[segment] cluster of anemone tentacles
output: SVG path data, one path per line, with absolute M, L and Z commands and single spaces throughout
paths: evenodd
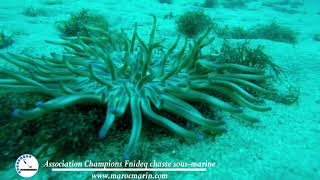
M 111 34 L 100 29 L 90 27 L 90 37 L 78 37 L 64 38 L 60 41 L 47 41 L 52 44 L 64 46 L 66 52 L 61 55 L 53 53 L 49 56 L 36 57 L 28 55 L 6 54 L 0 54 L 2 59 L 18 67 L 22 71 L 14 71 L 10 69 L 0 68 L 0 85 L 2 93 L 6 90 L 19 93 L 29 92 L 49 95 L 52 99 L 45 102 L 37 102 L 35 108 L 28 110 L 17 109 L 12 113 L 16 118 L 31 120 L 50 112 L 80 103 L 99 103 L 106 106 L 106 116 L 103 124 L 99 132 L 99 137 L 104 138 L 117 117 L 123 116 L 126 111 L 131 112 L 132 128 L 129 142 L 125 151 L 125 156 L 132 154 L 138 141 L 142 126 L 142 120 L 148 120 L 166 128 L 182 136 L 189 138 L 197 138 L 197 133 L 155 112 L 163 111 L 174 114 L 186 120 L 215 131 L 220 131 L 224 129 L 224 121 L 208 119 L 196 108 L 192 104 L 196 102 L 204 103 L 248 120 L 256 120 L 242 111 L 244 107 L 259 111 L 263 111 L 271 109 L 261 104 L 262 100 L 255 95 L 261 93 L 274 93 L 258 85 L 268 77 L 260 70 L 255 68 L 237 64 L 221 64 L 206 60 L 202 50 L 213 42 L 214 38 L 209 36 L 210 29 L 190 44 L 186 37 L 181 45 L 179 36 L 169 48 L 165 48 L 162 41 L 155 41 L 156 23 L 156 17 L 147 43 L 137 33 L 137 25 L 135 25 L 133 35 L 129 37 L 124 33 Z M 155 55 L 155 51 L 163 53 Z

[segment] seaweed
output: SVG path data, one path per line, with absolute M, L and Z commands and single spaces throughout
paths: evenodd
M 252 38 L 256 39 L 261 38 L 276 41 L 280 42 L 293 43 L 293 44 L 297 42 L 297 34 L 295 31 L 288 27 L 283 25 L 281 25 L 275 21 L 274 21 L 269 24 L 263 25 L 258 25 L 253 29 L 251 34 Z
M 222 2 L 223 7 L 228 8 L 242 8 L 246 7 L 246 3 L 245 0 L 226 0 Z
M 212 25 L 213 27 L 213 22 L 209 16 L 205 14 L 201 11 L 188 11 L 190 12 L 186 12 L 180 16 L 178 18 L 176 21 L 177 29 L 179 32 L 187 36 L 188 37 L 193 38 L 210 28 Z
M 173 12 L 168 12 L 170 13 L 165 14 L 163 18 L 164 19 L 173 19 L 174 17 L 174 16 Z
M 295 31 L 288 27 L 280 24 L 274 21 L 268 24 L 258 25 L 257 25 L 251 28 L 247 29 L 240 26 L 231 28 L 227 26 L 226 26 L 222 28 L 220 27 L 216 28 L 216 32 L 218 36 L 228 39 L 266 39 L 274 41 L 289 43 L 293 44 L 297 42 L 297 34 Z
M 320 41 L 320 33 L 315 34 L 313 36 L 313 40 L 318 41 Z
M 58 24 L 61 26 L 58 26 L 59 30 L 66 36 L 79 36 L 77 35 L 86 36 L 90 36 L 88 28 L 88 26 L 98 28 L 100 28 L 104 30 L 108 30 L 109 25 L 105 18 L 103 16 L 94 14 L 85 9 L 82 9 L 82 10 L 76 13 L 72 14 L 70 18 L 67 20 L 62 22 L 62 24 Z
M 241 43 L 237 43 L 236 45 L 232 45 L 229 41 L 224 41 L 224 42 L 221 48 L 219 56 L 215 57 L 214 59 L 221 63 L 229 63 L 238 64 L 259 69 L 270 75 L 277 77 L 282 73 L 283 73 L 283 69 L 272 61 L 271 57 L 267 55 L 264 51 L 264 46 L 259 45 L 255 47 L 250 47 L 250 43 L 248 41 Z
M 39 13 L 38 9 L 35 8 L 31 6 L 27 7 L 26 7 L 23 12 L 24 15 L 32 17 L 35 17 L 39 15 Z
M 26 16 L 32 17 L 43 16 L 47 16 L 48 14 L 48 12 L 44 9 L 40 8 L 36 8 L 32 6 L 29 6 L 25 8 L 22 13 L 23 14 Z
M 303 5 L 304 3 L 304 1 L 302 0 L 283 0 L 281 1 L 268 1 L 263 3 L 264 6 L 274 7 L 285 6 L 289 6 L 293 8 L 296 8 Z
M 300 13 L 296 8 L 303 5 L 303 2 L 301 1 L 295 1 L 283 0 L 283 1 L 265 2 L 261 5 L 272 8 L 273 10 L 290 14 L 295 14 Z
M 13 45 L 13 41 L 12 36 L 9 36 L 2 32 L 0 32 L 0 49 L 10 46 L 12 43 Z
M 243 65 L 249 67 L 253 67 L 260 70 L 277 80 L 281 80 L 280 76 L 286 71 L 284 69 L 273 62 L 271 57 L 267 55 L 264 51 L 264 46 L 259 45 L 255 47 L 250 47 L 250 43 L 248 41 L 234 45 L 228 41 L 224 41 L 224 42 L 218 55 L 211 56 L 210 60 L 225 64 L 223 63 L 232 64 L 236 64 Z M 274 91 L 278 93 L 268 94 L 262 94 L 261 96 L 264 98 L 269 99 L 275 102 L 287 105 L 291 105 L 297 102 L 299 98 L 300 94 L 300 90 L 294 86 L 290 85 L 280 92 L 280 90 Z M 258 84 L 263 87 L 267 87 L 269 89 L 274 89 L 273 82 L 269 81 L 262 81 Z
M 287 105 L 291 105 L 298 102 L 300 94 L 300 89 L 297 88 L 293 86 L 288 86 L 284 92 L 280 92 L 273 95 L 265 95 L 265 98 L 269 99 L 275 102 Z
M 219 4 L 219 0 L 205 0 L 201 6 L 207 8 L 213 8 L 218 6 Z
M 172 0 L 157 0 L 161 3 L 172 4 Z
M 42 3 L 48 5 L 57 5 L 65 3 L 64 2 L 64 0 L 43 0 Z
M 229 26 L 226 26 L 222 27 L 218 27 L 215 29 L 215 33 L 220 37 L 222 37 L 226 39 L 250 39 L 250 31 L 240 26 L 236 27 L 234 27 L 230 28 Z

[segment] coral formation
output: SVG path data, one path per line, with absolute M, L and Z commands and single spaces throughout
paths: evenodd
M 184 137 L 193 139 L 202 138 L 202 134 L 183 126 L 159 112 L 164 112 L 178 116 L 193 124 L 214 132 L 225 132 L 224 121 L 211 119 L 207 117 L 192 104 L 196 102 L 203 103 L 249 121 L 255 122 L 258 120 L 244 112 L 247 108 L 257 111 L 268 111 L 270 107 L 265 106 L 259 94 L 273 94 L 274 92 L 259 86 L 259 83 L 269 78 L 260 68 L 231 63 L 221 63 L 205 58 L 204 50 L 214 41 L 214 37 L 209 36 L 211 29 L 207 29 L 201 36 L 189 44 L 187 37 L 180 46 L 180 35 L 169 48 L 164 48 L 163 40 L 157 41 L 155 37 L 156 27 L 156 20 L 155 16 L 149 39 L 146 43 L 137 33 L 137 23 L 135 26 L 133 34 L 130 39 L 125 33 L 114 35 L 99 28 L 85 26 L 90 31 L 91 37 L 82 36 L 65 38 L 61 41 L 48 41 L 46 42 L 65 47 L 66 53 L 61 55 L 53 53 L 49 56 L 35 57 L 30 55 L 0 54 L 0 58 L 22 69 L 17 71 L 0 67 L 0 86 L 2 93 L 7 92 L 44 94 L 50 96 L 50 100 L 37 102 L 34 108 L 29 110 L 15 109 L 11 114 L 23 124 L 51 112 L 63 109 L 69 106 L 80 104 L 87 105 L 93 103 L 105 106 L 106 114 L 103 124 L 99 131 L 99 138 L 104 139 L 117 118 L 123 117 L 126 111 L 131 114 L 132 123 L 130 139 L 124 154 L 124 158 L 129 158 L 136 149 L 142 127 L 142 120 L 148 120 Z M 159 55 L 155 55 L 155 52 L 163 52 Z

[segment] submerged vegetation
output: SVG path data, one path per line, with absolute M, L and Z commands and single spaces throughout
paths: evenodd
M 26 16 L 35 17 L 39 15 L 39 10 L 31 6 L 27 7 L 26 7 L 23 12 L 24 15 Z
M 0 49 L 3 48 L 7 47 L 13 43 L 13 41 L 12 37 L 7 35 L 3 32 L 0 32 Z
M 222 3 L 223 6 L 227 8 L 241 8 L 246 7 L 246 1 L 244 0 L 224 0 Z
M 280 24 L 276 22 L 272 22 L 272 23 L 264 25 L 259 25 L 254 28 L 252 35 L 253 36 L 252 38 L 256 39 L 261 38 L 276 41 L 290 43 L 296 43 L 297 41 L 296 32 L 290 28 L 286 26 L 280 25 Z
M 264 47 L 260 45 L 255 47 L 251 47 L 248 41 L 241 43 L 233 44 L 228 41 L 225 41 L 222 46 L 220 52 L 217 56 L 213 56 L 212 60 L 217 61 L 220 63 L 237 64 L 244 65 L 249 67 L 253 67 L 259 69 L 271 77 L 275 80 L 280 80 L 280 76 L 284 74 L 284 69 L 273 62 L 270 56 L 267 55 L 264 51 Z M 290 105 L 298 101 L 300 94 L 300 90 L 291 85 L 290 86 L 282 88 L 284 90 L 277 90 L 277 93 L 261 95 L 265 98 L 271 100 L 275 102 L 280 103 L 287 105 Z M 269 89 L 274 89 L 274 84 L 269 81 L 264 82 L 262 80 L 259 84 L 263 87 L 267 87 Z
M 157 0 L 161 3 L 172 4 L 172 0 Z
M 240 0 L 204 0 L 202 4 L 196 4 L 199 6 L 206 8 L 213 8 L 219 6 L 220 4 L 224 7 L 226 8 L 230 8 L 234 9 L 235 8 L 242 8 L 246 7 L 247 2 L 249 2 L 250 1 Z
M 45 131 L 48 136 L 42 137 L 47 141 L 53 141 L 59 144 L 59 133 L 66 133 L 62 136 L 68 141 L 63 141 L 71 150 L 82 145 L 88 146 L 93 142 L 92 135 L 96 130 L 100 139 L 106 138 L 114 124 L 124 124 L 116 119 L 124 119 L 129 115 L 131 122 L 131 134 L 124 155 L 125 160 L 129 158 L 135 153 L 144 121 L 150 121 L 188 139 L 200 139 L 204 136 L 196 128 L 216 134 L 226 131 L 223 120 L 207 115 L 206 111 L 216 110 L 230 113 L 233 116 L 251 122 L 257 122 L 258 119 L 249 115 L 248 109 L 259 111 L 267 111 L 272 109 L 264 104 L 264 96 L 276 94 L 275 92 L 263 86 L 265 82 L 272 80 L 266 70 L 269 66 L 276 73 L 281 70 L 277 65 L 273 64 L 263 52 L 261 46 L 251 50 L 244 45 L 234 50 L 225 44 L 219 56 L 206 53 L 215 38 L 208 35 L 212 30 L 212 26 L 205 26 L 209 20 L 202 12 L 191 18 L 200 16 L 204 18 L 200 29 L 190 28 L 187 22 L 193 22 L 197 19 L 180 19 L 181 31 L 188 35 L 182 40 L 179 35 L 169 47 L 165 47 L 163 40 L 158 41 L 156 37 L 156 18 L 155 16 L 149 38 L 146 42 L 139 36 L 136 23 L 132 36 L 110 33 L 104 28 L 82 23 L 80 29 L 85 29 L 85 33 L 80 33 L 78 37 L 64 38 L 60 41 L 46 41 L 52 44 L 65 47 L 65 53 L 61 54 L 52 53 L 48 56 L 37 57 L 29 55 L 5 54 L 0 54 L 0 58 L 18 67 L 19 71 L 0 67 L 0 82 L 1 92 L 43 94 L 43 97 L 39 97 L 33 107 L 29 109 L 30 105 L 15 109 L 11 114 L 13 118 L 18 120 L 1 126 L 4 130 L 16 125 L 30 126 L 34 127 L 32 132 L 21 132 L 33 136 L 34 131 Z M 72 112 L 71 106 L 86 109 L 79 112 L 91 112 L 87 115 L 80 114 L 73 116 L 62 117 L 57 121 L 51 121 L 44 117 L 49 114 L 59 117 L 58 113 L 62 111 L 67 113 Z M 194 126 L 188 126 L 172 117 L 179 117 Z M 189 42 L 187 37 L 193 37 L 195 41 Z M 209 108 L 199 108 L 197 104 L 204 105 Z M 3 130 L 1 137 L 8 137 Z M 48 151 L 47 147 L 42 147 L 41 151 Z M 186 15 L 195 15 L 191 12 Z M 104 112 L 98 107 L 103 107 Z M 101 116 L 105 116 L 103 121 Z
M 105 18 L 103 16 L 94 14 L 85 9 L 82 9 L 82 10 L 76 13 L 72 14 L 70 18 L 60 24 L 59 25 L 59 30 L 66 36 L 78 36 L 76 35 L 85 36 L 89 36 L 89 30 L 85 27 L 89 26 L 99 28 L 104 30 L 108 30 L 109 25 Z
M 226 26 L 222 27 L 217 27 L 215 30 L 216 34 L 220 37 L 227 39 L 250 39 L 251 37 L 251 32 L 248 30 L 242 27 L 238 26 L 239 27 L 233 27 Z
M 63 4 L 64 2 L 64 0 L 43 0 L 42 3 L 48 5 L 54 5 Z
M 264 1 L 263 5 L 272 7 L 281 6 L 289 6 L 293 8 L 294 8 L 304 5 L 304 0 L 280 0 L 282 1 L 274 0 L 270 0 L 265 2 Z
M 313 39 L 316 41 L 320 41 L 320 33 L 318 34 L 314 34 Z
M 176 21 L 177 26 L 177 30 L 181 33 L 189 37 L 193 38 L 210 28 L 212 25 L 213 27 L 213 23 L 210 17 L 202 12 L 203 11 L 188 11 L 190 12 L 186 12 L 180 16 L 178 18 Z
M 291 85 L 287 87 L 285 87 L 283 91 L 273 95 L 268 95 L 264 96 L 264 97 L 273 101 L 279 103 L 287 105 L 291 105 L 298 102 L 300 95 L 300 89 L 297 88 Z
M 291 14 L 296 14 L 301 12 L 297 9 L 297 8 L 303 5 L 304 3 L 304 1 L 302 0 L 284 0 L 280 1 L 276 0 L 270 0 L 263 3 L 263 6 L 269 7 L 276 11 Z
M 207 8 L 213 8 L 218 6 L 219 4 L 219 0 L 205 0 L 201 6 Z
M 297 33 L 289 27 L 278 24 L 280 23 L 274 22 L 270 22 L 272 23 L 261 25 L 256 25 L 255 27 L 248 29 L 246 29 L 242 27 L 236 27 L 230 28 L 226 26 L 222 28 L 220 27 L 216 29 L 216 33 L 221 37 L 229 39 L 229 38 L 234 39 L 266 39 L 274 41 L 289 43 L 293 44 L 297 42 Z
M 249 42 L 239 43 L 235 45 L 233 45 L 227 41 L 225 41 L 220 51 L 219 55 L 215 59 L 221 63 L 227 63 L 238 64 L 259 69 L 265 73 L 270 75 L 274 77 L 278 77 L 283 71 L 281 67 L 280 67 L 271 61 L 273 60 L 263 51 L 264 47 L 259 45 L 259 46 L 253 48 L 251 47 L 250 46 Z
M 48 13 L 45 9 L 41 8 L 36 8 L 32 6 L 29 6 L 25 8 L 22 13 L 23 14 L 26 16 L 32 17 L 43 16 L 47 16 L 48 14 Z

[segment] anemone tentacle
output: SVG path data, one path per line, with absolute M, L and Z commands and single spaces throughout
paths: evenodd
M 261 104 L 263 101 L 255 94 L 270 93 L 275 93 L 260 86 L 259 82 L 265 81 L 268 77 L 261 69 L 232 63 L 221 64 L 204 58 L 203 49 L 209 46 L 214 41 L 214 37 L 210 37 L 211 28 L 191 44 L 186 37 L 182 43 L 179 35 L 167 49 L 163 44 L 163 40 L 156 41 L 156 17 L 153 15 L 153 25 L 147 42 L 138 35 L 137 24 L 135 24 L 133 35 L 129 37 L 123 33 L 110 33 L 98 28 L 86 27 L 90 32 L 90 37 L 75 37 L 63 38 L 59 41 L 45 41 L 48 43 L 64 47 L 66 51 L 62 54 L 51 53 L 50 56 L 34 57 L 30 55 L 19 55 L 10 53 L 0 54 L 0 58 L 19 68 L 22 71 L 14 71 L 10 69 L 0 68 L 0 85 L 1 91 L 42 93 L 52 97 L 50 101 L 38 103 L 34 109 L 28 110 L 16 110 L 13 114 L 16 118 L 32 120 L 46 113 L 77 104 L 87 104 L 91 102 L 100 103 L 106 107 L 105 119 L 101 122 L 102 126 L 99 131 L 99 138 L 105 138 L 116 119 L 122 117 L 126 111 L 131 112 L 132 124 L 131 134 L 124 156 L 129 157 L 134 151 L 139 138 L 142 127 L 142 121 L 148 120 L 182 136 L 194 139 L 198 137 L 197 132 L 184 127 L 174 120 L 157 113 L 159 111 L 165 111 L 183 118 L 188 121 L 218 133 L 224 131 L 224 121 L 213 119 L 204 115 L 201 110 L 197 109 L 193 104 L 195 102 L 208 104 L 224 111 L 230 112 L 233 116 L 255 122 L 259 120 L 243 113 L 245 107 L 258 111 L 263 111 L 271 109 Z M 155 56 L 153 52 L 159 52 L 161 56 Z

